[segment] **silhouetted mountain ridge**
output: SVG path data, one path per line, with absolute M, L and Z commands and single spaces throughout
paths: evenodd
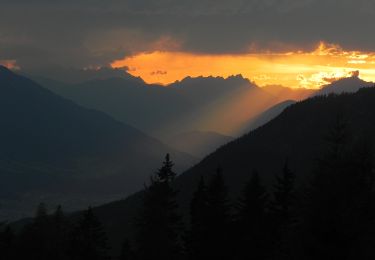
M 283 97 L 284 100 L 297 100 L 297 101 L 305 99 L 314 94 L 317 90 L 312 89 L 298 88 L 291 88 L 280 85 L 267 85 L 261 88 L 263 89 L 263 90 L 275 96 L 278 96 Z
M 337 94 L 346 93 L 351 93 L 356 92 L 360 89 L 366 87 L 370 87 L 374 85 L 375 84 L 371 82 L 367 82 L 361 79 L 360 79 L 358 75 L 353 75 L 355 76 L 340 79 L 322 87 L 319 91 L 313 94 L 316 95 L 324 95 L 333 93 Z
M 44 80 L 51 80 L 63 83 L 64 84 L 76 84 L 88 81 L 101 80 L 112 78 L 121 78 L 134 83 L 145 83 L 140 77 L 136 77 L 130 74 L 124 69 L 120 68 L 116 69 L 108 67 L 92 68 L 79 69 L 62 67 L 56 66 L 52 66 L 48 68 L 34 68 L 33 70 L 25 72 L 27 77 L 31 77 L 38 82 Z
M 136 81 L 118 77 L 92 80 L 76 84 L 66 84 L 46 79 L 36 78 L 38 82 L 59 94 L 75 101 L 84 106 L 106 112 L 118 120 L 128 123 L 140 129 L 153 136 L 162 138 L 182 132 L 186 132 L 192 129 L 209 129 L 220 132 L 228 133 L 247 120 L 273 104 L 276 97 L 265 92 L 247 79 L 239 75 L 226 78 L 218 77 L 187 77 L 168 86 L 162 86 L 155 84 L 146 84 L 140 81 Z M 218 111 L 227 107 L 224 113 Z M 238 114 L 234 118 L 233 114 Z

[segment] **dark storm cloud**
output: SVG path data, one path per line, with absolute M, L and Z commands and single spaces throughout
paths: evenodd
M 320 40 L 339 44 L 348 49 L 375 50 L 375 36 L 372 32 L 372 26 L 375 15 L 375 1 L 371 0 L 192 0 L 188 1 L 176 0 L 67 0 L 63 1 L 41 0 L 0 0 L 0 60 L 16 60 L 21 67 L 32 68 L 54 65 L 80 67 L 105 65 L 114 60 L 141 51 L 149 51 L 159 49 L 178 49 L 192 52 L 215 53 L 236 53 L 262 49 L 276 50 L 293 48 L 310 49 Z

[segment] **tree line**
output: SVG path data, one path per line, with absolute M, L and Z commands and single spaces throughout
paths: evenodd
M 344 124 L 338 121 L 327 138 L 328 147 L 315 162 L 311 178 L 306 184 L 297 183 L 296 174 L 291 168 L 287 159 L 276 176 L 273 186 L 268 188 L 262 183 L 261 173 L 254 169 L 239 198 L 235 200 L 230 199 L 223 173 L 224 169 L 219 169 L 208 179 L 200 178 L 190 203 L 190 213 L 188 217 L 180 215 L 177 197 L 178 193 L 173 184 L 177 174 L 173 170 L 173 163 L 168 154 L 160 169 L 152 176 L 149 184 L 143 192 L 143 204 L 136 220 L 136 234 L 123 242 L 122 250 L 116 256 L 111 258 L 106 236 L 103 228 L 90 207 L 77 221 L 65 216 L 60 206 L 52 215 L 48 215 L 44 204 L 40 205 L 33 220 L 18 232 L 13 232 L 11 226 L 3 225 L 0 235 L 0 250 L 1 259 L 88 259 L 148 260 L 153 259 L 178 260 L 231 259 L 375 259 L 375 204 L 373 154 L 371 143 L 364 137 L 349 137 Z

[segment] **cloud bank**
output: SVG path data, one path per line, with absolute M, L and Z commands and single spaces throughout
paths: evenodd
M 17 66 L 27 69 L 41 68 L 53 65 L 82 68 L 108 65 L 115 60 L 141 52 L 161 50 L 172 50 L 194 53 L 226 54 L 247 53 L 254 51 L 283 51 L 299 49 L 310 50 L 321 40 L 338 44 L 346 49 L 369 51 L 375 51 L 375 34 L 371 33 L 371 29 L 375 12 L 375 2 L 371 0 L 201 0 L 124 0 L 68 0 L 64 1 L 50 0 L 0 0 L 0 60 L 17 60 Z

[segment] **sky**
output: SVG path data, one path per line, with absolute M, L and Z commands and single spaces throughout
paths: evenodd
M 296 87 L 316 88 L 320 84 L 337 77 L 341 77 L 359 72 L 362 79 L 375 80 L 375 35 L 372 30 L 375 13 L 375 0 L 170 0 L 67 0 L 63 1 L 51 0 L 0 0 L 0 63 L 9 67 L 30 71 L 54 67 L 96 69 L 102 67 L 125 67 L 131 74 L 142 77 L 146 82 L 167 84 L 187 76 L 209 75 L 220 76 L 228 76 L 232 74 L 242 74 L 260 85 L 280 84 Z
M 364 79 L 370 81 L 375 81 L 375 53 L 355 51 L 344 51 L 340 46 L 332 45 L 321 42 L 314 51 L 309 52 L 301 51 L 240 54 L 202 54 L 198 55 L 189 53 L 177 52 L 159 52 L 142 53 L 113 62 L 112 65 L 115 68 L 127 67 L 129 72 L 135 76 L 139 76 L 149 83 L 160 83 L 166 85 L 182 79 L 188 76 L 196 77 L 201 76 L 222 76 L 227 77 L 240 73 L 245 77 L 252 80 L 257 84 L 261 86 L 280 84 L 286 86 L 296 88 L 302 87 L 312 89 L 318 88 L 341 78 L 353 76 L 360 76 Z

